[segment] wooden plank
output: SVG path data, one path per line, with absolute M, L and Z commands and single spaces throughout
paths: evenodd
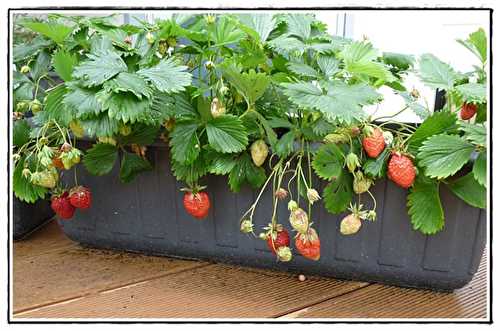
M 139 255 L 134 254 L 84 248 L 72 242 L 63 235 L 56 224 L 52 224 L 38 234 L 28 242 L 14 243 L 13 276 L 13 301 L 14 313 L 60 301 L 81 297 L 89 294 L 181 271 L 210 264 L 209 263 Z
M 132 286 L 106 291 L 76 300 L 49 306 L 15 315 L 15 318 L 179 318 L 249 318 L 276 317 L 314 304 L 368 285 L 367 283 L 341 281 L 316 277 L 312 277 L 303 282 L 299 281 L 297 275 L 229 266 L 218 264 L 166 276 Z
M 283 318 L 483 318 L 487 318 L 487 308 L 488 304 L 487 291 L 487 273 L 486 260 L 483 256 L 482 264 L 471 283 L 453 293 L 439 293 L 425 290 L 409 289 L 374 284 L 340 297 L 331 299 L 311 307 L 283 316 Z

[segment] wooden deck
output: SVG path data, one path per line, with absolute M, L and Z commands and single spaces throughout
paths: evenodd
M 471 283 L 464 288 L 448 294 L 414 289 L 406 289 L 363 282 L 343 281 L 318 277 L 309 277 L 303 282 L 299 281 L 297 275 L 203 262 L 181 260 L 84 248 L 66 238 L 54 221 L 25 241 L 14 243 L 13 260 L 13 320 L 85 318 L 92 319 L 119 318 L 150 318 L 154 319 L 173 318 L 323 318 L 423 318 L 486 319 L 488 303 L 487 292 L 487 271 L 484 257 L 479 271 Z

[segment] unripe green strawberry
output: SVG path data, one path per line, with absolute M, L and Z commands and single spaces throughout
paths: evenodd
M 171 47 L 175 47 L 177 45 L 177 41 L 176 38 L 172 37 L 169 37 L 167 40 L 167 44 Z
M 278 247 L 276 251 L 276 254 L 278 258 L 281 262 L 287 262 L 291 261 L 293 255 L 289 247 L 287 246 L 280 246 L 282 247 Z
M 51 189 L 55 187 L 58 181 L 59 177 L 57 171 L 53 168 L 51 169 L 47 169 L 40 172 L 36 172 L 32 174 L 31 175 L 31 182 L 36 185 Z
M 360 167 L 360 163 L 358 158 L 357 155 L 351 152 L 346 156 L 345 161 L 347 167 L 351 173 L 355 171 L 356 169 L 356 168 Z
M 130 127 L 131 126 L 126 125 L 122 124 L 124 125 L 120 125 L 119 129 L 119 133 L 123 136 L 127 136 L 131 134 L 132 130 Z
M 340 232 L 344 235 L 349 235 L 354 234 L 358 232 L 361 226 L 361 221 L 359 217 L 354 214 L 350 214 L 343 218 L 341 222 L 340 227 Z
M 24 112 L 28 106 L 28 103 L 24 102 L 25 101 L 21 101 L 16 104 L 16 111 L 19 112 Z
M 214 24 L 216 20 L 216 19 L 215 15 L 209 14 L 205 16 L 205 20 L 207 24 Z
M 292 211 L 291 211 L 289 219 L 290 223 L 294 230 L 295 230 L 300 233 L 305 233 L 307 230 L 309 226 L 309 221 L 307 213 L 302 209 L 298 208 Z
M 24 74 L 24 73 L 28 73 L 31 69 L 28 65 L 25 65 L 21 67 L 20 72 Z
M 290 200 L 288 204 L 288 210 L 293 211 L 297 209 L 298 209 L 298 205 L 296 201 L 292 200 Z
M 253 231 L 253 224 L 251 220 L 247 219 L 246 219 L 242 221 L 240 225 L 240 231 L 244 233 L 252 233 Z
M 34 99 L 34 100 L 30 102 L 30 108 L 33 113 L 36 113 L 42 110 L 42 104 L 36 99 Z
M 367 192 L 373 183 L 371 179 L 365 177 L 363 173 L 359 170 L 355 172 L 354 176 L 353 185 L 353 189 L 356 194 L 361 194 Z
M 268 155 L 269 150 L 267 145 L 264 140 L 260 139 L 258 140 L 257 140 L 252 144 L 250 148 L 252 159 L 254 163 L 257 167 L 260 167 L 265 161 Z
M 348 141 L 349 141 L 349 137 L 347 135 L 338 133 L 331 133 L 327 135 L 323 139 L 325 143 L 331 143 L 335 144 L 340 143 L 344 143 Z
M 110 144 L 116 146 L 116 140 L 112 137 L 98 137 L 98 141 L 101 143 L 105 143 Z
M 69 127 L 73 133 L 75 137 L 80 138 L 81 138 L 84 136 L 85 132 L 84 128 L 81 125 L 79 121 L 75 120 L 69 123 Z
M 151 32 L 148 32 L 146 35 L 146 39 L 149 45 L 150 43 L 150 45 L 153 44 L 155 42 L 155 38 Z

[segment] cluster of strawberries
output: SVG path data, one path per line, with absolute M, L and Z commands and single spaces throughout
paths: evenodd
M 77 208 L 84 210 L 90 208 L 92 201 L 92 196 L 90 191 L 88 188 L 81 186 L 77 186 L 72 188 L 69 192 L 65 191 L 60 194 L 53 196 L 51 200 L 51 207 L 58 217 L 62 219 L 71 219 L 73 216 Z

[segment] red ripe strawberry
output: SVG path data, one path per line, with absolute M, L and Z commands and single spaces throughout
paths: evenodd
M 316 261 L 320 259 L 320 240 L 316 232 L 313 228 L 309 228 L 306 234 L 298 234 L 295 239 L 295 244 L 296 248 L 300 254 L 306 258 Z
M 408 188 L 413 185 L 416 174 L 414 166 L 412 160 L 408 157 L 399 153 L 393 153 L 390 160 L 389 160 L 387 173 L 389 178 L 398 185 L 404 188 Z
M 183 200 L 184 207 L 187 212 L 194 217 L 198 219 L 202 219 L 207 216 L 210 208 L 210 201 L 209 197 L 207 193 L 202 191 L 195 193 L 189 191 L 185 192 Z
M 276 250 L 280 247 L 287 246 L 289 246 L 290 242 L 290 238 L 287 230 L 280 225 L 278 225 L 276 230 L 272 231 L 273 235 L 269 234 L 267 238 L 267 242 L 268 246 L 273 253 L 276 254 Z
M 477 110 L 477 106 L 474 104 L 468 103 L 464 103 L 462 106 L 460 114 L 461 119 L 464 120 L 468 120 L 474 116 L 476 114 Z
M 61 195 L 57 196 L 53 196 L 51 200 L 51 207 L 56 214 L 62 219 L 69 219 L 73 217 L 76 208 L 70 203 L 69 195 L 68 192 L 65 192 Z
M 371 134 L 364 137 L 362 141 L 363 147 L 365 151 L 369 157 L 374 158 L 378 157 L 380 153 L 385 149 L 385 143 L 382 130 L 378 128 L 374 128 Z
M 82 186 L 78 186 L 71 189 L 69 195 L 70 203 L 75 207 L 81 209 L 86 209 L 90 207 L 92 202 L 92 196 L 90 190 L 87 188 Z

